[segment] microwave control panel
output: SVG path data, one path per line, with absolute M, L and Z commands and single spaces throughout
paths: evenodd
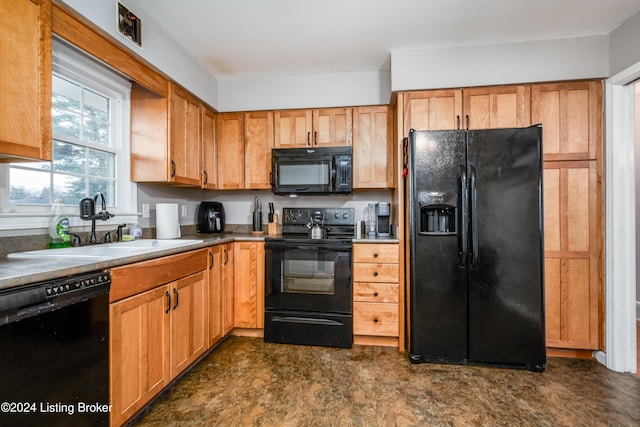
M 337 156 L 336 159 L 336 173 L 337 177 L 335 186 L 337 191 L 344 190 L 351 191 L 352 183 L 352 171 L 351 158 L 347 156 Z

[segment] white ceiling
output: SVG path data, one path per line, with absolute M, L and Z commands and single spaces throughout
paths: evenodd
M 179 0 L 141 0 L 136 3 L 193 57 L 219 79 L 379 70 L 388 68 L 390 53 L 395 51 L 541 40 L 598 35 L 606 35 L 640 10 L 640 0 Z

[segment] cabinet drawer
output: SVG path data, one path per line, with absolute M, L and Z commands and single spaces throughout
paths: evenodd
M 398 283 L 378 283 L 358 282 L 354 282 L 353 289 L 353 297 L 354 301 L 384 303 L 393 302 L 398 303 Z
M 371 244 L 367 243 L 365 244 L 353 244 L 353 258 L 354 262 L 393 263 L 399 263 L 399 249 L 397 244 Z
M 392 303 L 383 303 L 355 302 L 353 308 L 353 331 L 354 335 L 387 336 L 398 336 L 398 304 Z
M 368 282 L 397 283 L 399 279 L 398 268 L 398 264 L 368 263 L 354 263 L 353 268 L 353 282 Z

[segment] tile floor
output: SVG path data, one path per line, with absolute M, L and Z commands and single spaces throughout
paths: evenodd
M 616 373 L 591 360 L 550 358 L 545 372 L 541 373 L 488 367 L 433 364 L 411 365 L 406 355 L 392 348 L 356 346 L 352 349 L 344 349 L 268 344 L 258 338 L 230 337 L 210 353 L 193 369 L 149 406 L 148 410 L 131 423 L 136 426 L 180 426 L 191 425 L 224 426 L 524 426 L 640 426 L 640 378 L 630 374 Z

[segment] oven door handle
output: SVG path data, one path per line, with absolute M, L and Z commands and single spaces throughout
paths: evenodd
M 312 324 L 332 326 L 342 326 L 342 323 L 340 322 L 328 319 L 323 319 L 303 317 L 289 316 L 274 316 L 272 319 L 273 322 L 287 323 L 306 324 Z

